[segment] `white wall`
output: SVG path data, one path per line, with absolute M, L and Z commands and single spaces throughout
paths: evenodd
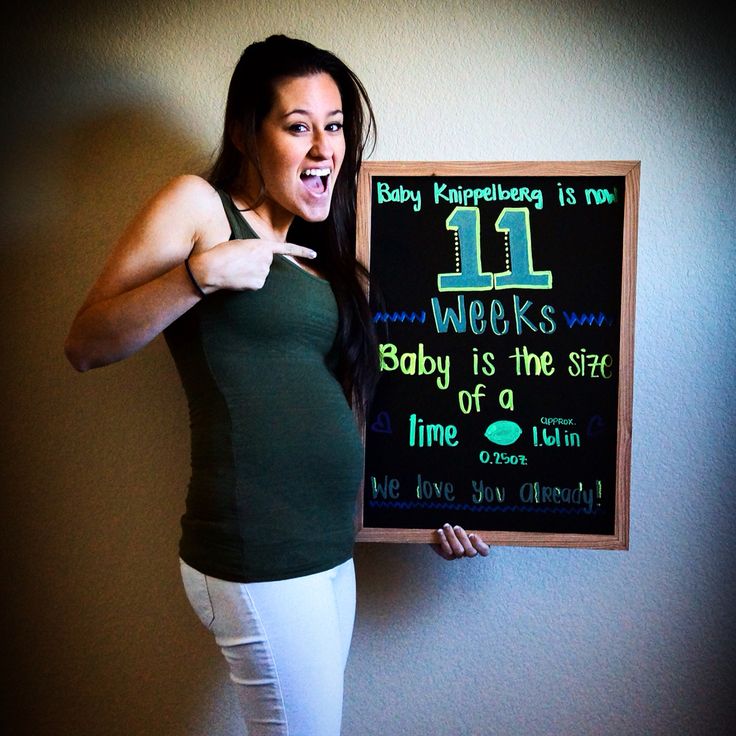
M 25 5 L 5 25 L 3 88 L 4 142 L 2 240 L 3 545 L 6 693 L 12 706 L 13 734 L 199 736 L 239 733 L 236 708 L 218 654 L 188 608 L 177 578 L 176 546 L 188 466 L 187 406 L 161 339 L 125 363 L 79 376 L 63 361 L 62 343 L 71 318 L 117 233 L 142 200 L 175 173 L 199 169 L 217 142 L 229 75 L 242 47 L 275 31 L 300 36 L 333 50 L 350 64 L 370 90 L 380 126 L 375 159 L 641 159 L 642 165 L 637 302 L 631 549 L 627 552 L 498 548 L 490 560 L 447 564 L 423 546 L 358 545 L 359 615 L 347 677 L 345 736 L 726 734 L 726 694 L 734 682 L 733 470 L 734 372 L 734 66 L 733 21 L 706 4 L 570 1 L 367 0 L 361 3 L 144 0 Z

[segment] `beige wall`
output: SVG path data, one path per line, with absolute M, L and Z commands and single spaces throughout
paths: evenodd
M 141 201 L 172 175 L 200 168 L 216 144 L 229 74 L 243 46 L 272 32 L 289 32 L 331 49 L 352 65 L 371 93 L 379 123 L 378 159 L 642 159 L 632 503 L 632 547 L 625 553 L 502 548 L 485 562 L 446 564 L 423 546 L 358 546 L 358 622 L 347 675 L 345 736 L 723 734 L 725 686 L 733 681 L 733 575 L 722 570 L 733 547 L 733 515 L 734 183 L 734 51 L 731 36 L 702 2 L 692 11 L 684 3 L 368 0 L 362 3 L 138 0 L 29 4 L 6 23 L 3 67 L 4 131 L 2 254 L 3 437 L 2 441 L 5 671 L 15 734 L 67 736 L 215 736 L 238 733 L 236 707 L 215 649 L 187 606 L 177 578 L 176 546 L 188 467 L 187 416 L 173 365 L 160 339 L 125 363 L 79 376 L 63 360 L 62 343 L 72 315 L 101 265 L 112 240 Z

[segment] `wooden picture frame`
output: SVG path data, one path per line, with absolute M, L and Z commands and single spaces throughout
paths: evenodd
M 366 462 L 358 521 L 360 542 L 433 542 L 440 522 L 458 523 L 495 545 L 570 547 L 623 550 L 628 548 L 634 345 L 635 284 L 640 162 L 634 161 L 419 162 L 376 161 L 363 164 L 358 182 L 357 253 L 371 273 L 370 298 L 382 348 L 382 375 L 376 402 L 365 426 Z

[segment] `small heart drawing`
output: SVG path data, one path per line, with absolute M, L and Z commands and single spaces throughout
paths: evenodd
M 392 433 L 390 417 L 387 411 L 381 411 L 377 416 L 371 426 L 371 430 L 378 433 Z

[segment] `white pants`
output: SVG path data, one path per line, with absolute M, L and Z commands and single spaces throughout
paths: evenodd
M 202 574 L 180 560 L 182 577 L 188 599 L 201 621 L 214 635 L 230 667 L 230 677 L 237 689 L 249 736 L 339 736 L 342 716 L 343 681 L 355 616 L 355 579 L 352 559 L 327 572 L 281 581 L 243 584 L 225 581 Z

